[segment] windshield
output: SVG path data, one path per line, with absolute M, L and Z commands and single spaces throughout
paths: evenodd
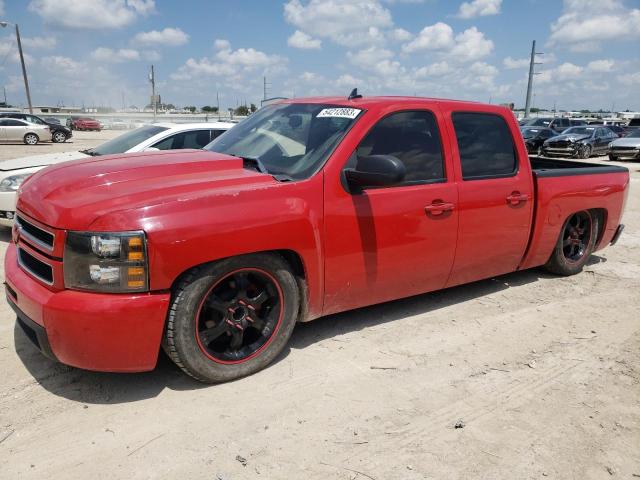
M 571 127 L 562 132 L 564 133 L 562 134 L 581 135 L 592 135 L 595 129 L 595 127 Z
M 159 133 L 168 129 L 169 128 L 158 126 L 150 125 L 144 126 L 119 136 L 100 145 L 92 149 L 86 150 L 85 152 L 91 155 L 105 155 L 123 153 L 144 141 Z
M 542 126 L 546 127 L 547 126 L 551 123 L 551 119 L 532 119 L 528 121 L 523 125 L 532 126 Z
M 640 129 L 636 130 L 634 130 L 627 134 L 626 137 L 629 138 L 640 138 Z
M 521 130 L 523 137 L 523 138 L 527 139 L 536 137 L 541 131 L 541 129 L 533 128 L 522 128 Z
M 274 105 L 265 107 L 221 136 L 205 147 L 208 150 L 257 161 L 270 175 L 284 175 L 293 179 L 301 179 L 309 177 L 322 165 L 362 111 L 355 108 L 335 107 L 330 105 L 293 103 Z

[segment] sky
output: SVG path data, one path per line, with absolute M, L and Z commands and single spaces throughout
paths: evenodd
M 536 39 L 539 63 L 534 81 L 534 107 L 565 109 L 640 110 L 640 0 L 228 0 L 0 0 L 0 20 L 19 24 L 34 105 L 100 106 L 145 105 L 150 102 L 149 66 L 155 65 L 157 90 L 163 102 L 181 106 L 215 105 L 218 93 L 222 109 L 245 103 L 259 103 L 263 96 L 263 76 L 267 76 L 268 96 L 346 95 L 356 86 L 363 95 L 412 95 L 461 99 L 524 106 L 531 42 Z M 5 85 L 8 102 L 18 106 L 26 103 L 13 27 L 0 28 L 0 88 Z

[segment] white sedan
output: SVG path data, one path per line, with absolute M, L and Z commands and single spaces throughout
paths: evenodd
M 28 145 L 35 145 L 41 141 L 51 141 L 51 132 L 48 125 L 31 123 L 23 120 L 11 118 L 0 118 L 0 142 L 23 142 Z
M 159 123 L 146 125 L 110 140 L 96 147 L 87 150 L 46 154 L 13 159 L 0 162 L 0 225 L 12 226 L 15 215 L 16 192 L 21 184 L 28 176 L 41 169 L 53 164 L 95 156 L 146 151 L 180 149 L 200 149 L 236 124 L 225 122 L 212 122 L 210 123 L 193 123 L 183 124 Z

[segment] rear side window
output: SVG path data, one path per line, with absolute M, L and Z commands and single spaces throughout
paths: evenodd
M 457 140 L 463 176 L 465 180 L 486 178 L 505 177 L 514 175 L 517 170 L 517 163 L 514 143 L 507 124 L 503 118 L 497 115 L 480 113 L 459 113 L 453 113 L 452 118 Z
M 160 150 L 181 149 L 201 149 L 211 141 L 210 136 L 210 130 L 198 130 L 196 131 L 191 131 L 179 133 L 169 137 L 152 146 Z
M 430 111 L 406 111 L 392 114 L 380 120 L 369 132 L 357 148 L 357 156 L 362 157 L 372 155 L 392 155 L 404 163 L 406 170 L 404 185 L 409 184 L 444 180 L 444 171 L 440 137 L 435 117 Z

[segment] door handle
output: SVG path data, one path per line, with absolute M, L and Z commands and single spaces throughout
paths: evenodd
M 512 205 L 517 205 L 521 202 L 525 202 L 529 200 L 530 196 L 530 195 L 526 194 L 522 194 L 517 191 L 515 191 L 506 197 L 507 202 L 511 204 Z
M 438 201 L 434 201 L 432 204 L 425 207 L 425 213 L 435 216 L 443 214 L 445 212 L 453 211 L 455 207 L 453 203 Z

